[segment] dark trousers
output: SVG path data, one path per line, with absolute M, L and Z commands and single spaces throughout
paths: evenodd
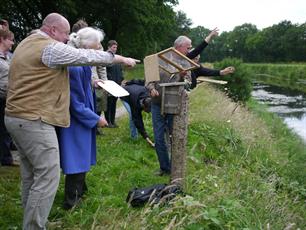
M 8 165 L 12 164 L 13 160 L 12 156 L 10 152 L 10 147 L 12 140 L 5 126 L 4 122 L 5 108 L 6 102 L 5 98 L 0 98 L 0 161 L 2 165 Z
M 65 181 L 64 208 L 66 209 L 70 209 L 74 206 L 78 204 L 81 198 L 87 190 L 86 182 L 85 181 L 86 174 L 85 172 L 83 173 L 71 174 L 67 174 L 65 177 Z
M 170 158 L 168 151 L 168 147 L 165 138 L 165 133 L 168 131 L 170 134 L 172 131 L 173 115 L 169 114 L 165 116 L 161 115 L 161 110 L 160 105 L 155 104 L 151 103 L 151 109 L 153 126 L 154 136 L 155 148 L 159 162 L 160 166 L 160 170 L 167 172 L 167 173 L 171 171 L 171 167 Z
M 108 95 L 107 102 L 107 110 L 105 112 L 105 118 L 107 121 L 109 125 L 114 125 L 115 123 L 116 108 L 116 104 L 118 99 L 117 97 L 109 96 Z

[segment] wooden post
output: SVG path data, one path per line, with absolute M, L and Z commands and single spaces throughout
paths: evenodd
M 183 89 L 181 100 L 181 110 L 180 114 L 174 115 L 173 124 L 172 140 L 171 147 L 171 171 L 170 184 L 176 184 L 182 188 L 183 188 L 185 176 L 186 168 L 186 155 L 187 151 L 186 146 L 187 142 L 188 124 L 188 103 L 189 101 L 187 92 Z

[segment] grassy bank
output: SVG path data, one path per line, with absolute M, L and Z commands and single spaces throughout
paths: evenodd
M 124 69 L 124 78 L 125 80 L 138 79 L 144 79 L 144 65 L 142 64 L 137 64 L 135 68 L 131 69 L 127 68 Z
M 282 124 L 281 120 L 265 112 L 263 107 L 253 102 L 248 103 L 254 112 L 232 103 L 221 93 L 208 85 L 201 85 L 190 94 L 190 111 L 188 145 L 188 165 L 185 189 L 186 196 L 178 197 L 167 205 L 134 209 L 128 206 L 125 201 L 128 191 L 134 187 L 142 187 L 158 183 L 168 183 L 169 177 L 157 177 L 152 174 L 158 167 L 155 151 L 142 140 L 131 141 L 129 137 L 128 122 L 126 116 L 119 121 L 120 128 L 103 130 L 105 135 L 98 138 L 98 162 L 87 175 L 89 190 L 83 202 L 74 210 L 67 212 L 61 208 L 63 197 L 63 182 L 62 180 L 51 212 L 49 229 L 239 229 L 290 229 L 306 229 L 305 203 L 306 191 L 305 167 L 306 155 L 305 145 Z M 0 229 L 20 229 L 22 217 L 19 189 L 19 169 L 0 167 Z M 150 115 L 145 115 L 145 122 L 152 137 Z
M 270 84 L 298 90 L 306 93 L 306 63 L 303 64 L 244 64 L 245 68 L 247 68 L 252 74 L 252 79 L 260 81 Z

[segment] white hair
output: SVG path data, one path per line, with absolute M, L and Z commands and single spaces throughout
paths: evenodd
M 85 48 L 90 45 L 94 43 L 100 43 L 104 38 L 104 34 L 103 30 L 97 29 L 95 29 L 91 27 L 86 27 L 81 29 L 76 33 L 74 33 L 70 34 L 69 40 L 68 44 L 73 46 L 77 48 Z
M 192 41 L 186 36 L 182 36 L 184 35 L 180 36 L 174 41 L 174 47 L 178 47 L 183 45 L 187 42 Z

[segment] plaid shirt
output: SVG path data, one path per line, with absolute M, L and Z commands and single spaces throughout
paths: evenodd
M 61 42 L 55 42 L 48 45 L 43 51 L 42 58 L 42 62 L 47 66 L 51 68 L 59 68 L 63 66 L 98 65 L 111 65 L 114 58 L 114 54 L 98 50 L 88 49 L 77 49 L 71 46 L 65 44 Z M 44 36 L 48 36 L 45 32 L 40 31 L 36 32 Z

